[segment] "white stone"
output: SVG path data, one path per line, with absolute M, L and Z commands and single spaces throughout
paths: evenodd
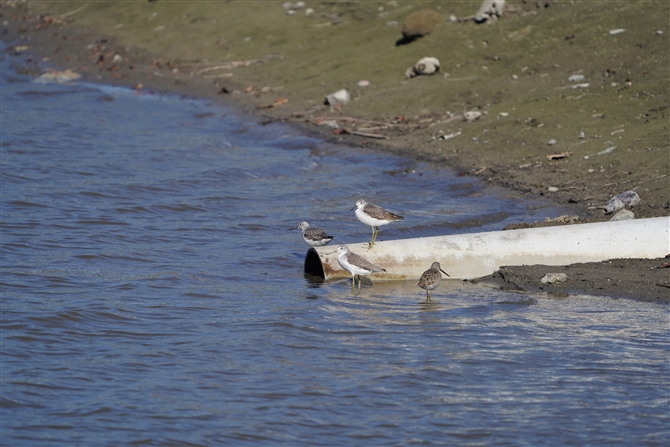
M 484 0 L 479 10 L 475 16 L 474 20 L 478 23 L 482 23 L 491 19 L 496 19 L 502 16 L 505 6 L 505 0 Z
M 629 220 L 636 218 L 633 212 L 625 209 L 622 209 L 614 215 L 611 219 L 608 220 L 612 221 L 616 221 Z
M 465 120 L 469 122 L 472 122 L 478 119 L 482 116 L 482 113 L 478 111 L 468 111 L 463 114 Z
M 340 104 L 347 104 L 350 100 L 350 94 L 346 89 L 342 89 L 337 91 L 326 96 L 325 100 L 325 104 L 333 106 Z
M 550 285 L 557 284 L 565 282 L 568 278 L 566 274 L 564 273 L 547 273 L 540 281 L 541 284 L 546 285 Z
M 416 76 L 423 75 L 431 75 L 439 71 L 440 67 L 440 63 L 438 59 L 434 57 L 423 57 L 413 66 L 407 69 L 405 76 L 407 78 L 412 78 Z

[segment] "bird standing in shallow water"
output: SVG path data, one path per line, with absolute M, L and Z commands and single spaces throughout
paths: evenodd
M 336 252 L 338 253 L 338 261 L 341 267 L 352 274 L 352 292 L 355 285 L 355 278 L 357 274 L 359 278 L 358 289 L 360 289 L 361 280 L 360 275 L 368 275 L 375 272 L 385 272 L 386 270 L 373 264 L 362 257 L 350 251 L 348 247 L 343 245 L 337 248 Z M 329 254 L 335 253 L 334 251 Z
M 403 220 L 404 217 L 390 212 L 378 206 L 368 203 L 364 200 L 361 199 L 356 202 L 355 210 L 355 214 L 360 221 L 365 224 L 371 226 L 372 230 L 372 238 L 370 244 L 369 242 L 368 250 L 372 248 L 376 240 L 380 225 L 384 225 L 399 220 Z
M 450 276 L 443 270 L 442 270 L 439 262 L 433 262 L 430 268 L 424 272 L 421 276 L 419 281 L 418 286 L 426 290 L 426 297 L 427 301 L 431 301 L 430 291 L 436 289 L 439 285 L 442 279 L 440 272 L 444 273 L 445 275 Z
M 311 247 L 324 246 L 331 242 L 333 239 L 333 237 L 328 235 L 323 229 L 317 227 L 313 227 L 309 225 L 305 220 L 296 227 L 288 229 L 291 230 L 298 228 L 301 230 L 304 241 Z

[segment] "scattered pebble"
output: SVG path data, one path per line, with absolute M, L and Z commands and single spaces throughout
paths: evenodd
M 307 4 L 303 1 L 299 1 L 295 3 L 287 2 L 283 3 L 282 7 L 287 10 L 292 10 L 304 8 Z
M 360 88 L 368 87 L 370 84 L 370 82 L 366 80 L 362 80 L 357 83 L 357 86 Z
M 332 129 L 336 129 L 339 128 L 337 121 L 333 120 L 324 120 L 317 123 L 317 124 L 321 126 L 326 126 Z
M 440 63 L 438 59 L 434 57 L 423 57 L 413 66 L 407 69 L 405 73 L 405 78 L 412 78 L 421 75 L 431 75 L 438 72 L 440 68 Z
M 610 220 L 611 221 L 615 221 L 630 220 L 635 219 L 635 216 L 633 212 L 625 209 L 622 209 L 616 213 Z
M 620 34 L 626 31 L 624 30 L 626 29 L 612 29 L 614 30 L 610 30 L 609 33 L 611 35 L 615 35 Z
M 548 192 L 558 192 L 559 190 L 559 188 L 551 186 L 549 187 L 548 188 Z
M 497 20 L 497 18 L 502 16 L 505 6 L 505 0 L 484 0 L 474 18 L 475 22 L 480 23 L 486 22 L 490 20 L 493 21 Z
M 557 144 L 557 140 L 552 138 L 548 141 L 548 145 L 552 146 L 556 144 Z
M 404 20 L 402 28 L 402 33 L 404 38 L 410 40 L 410 41 L 430 34 L 443 20 L 440 13 L 431 9 L 422 9 L 409 14 Z
M 567 79 L 571 82 L 581 82 L 585 80 L 585 76 L 581 74 L 576 74 L 572 75 Z
M 559 284 L 567 281 L 568 277 L 565 273 L 547 273 L 539 282 L 544 285 L 548 285 Z
M 469 122 L 472 122 L 478 119 L 482 116 L 482 113 L 478 111 L 468 111 L 463 114 L 465 120 Z
M 597 155 L 606 155 L 611 153 L 616 147 L 617 146 L 612 146 L 604 150 L 597 153 Z
M 337 91 L 326 96 L 324 103 L 332 106 L 340 104 L 347 104 L 350 100 L 350 94 L 346 89 L 342 89 Z
M 578 136 L 579 139 L 585 139 L 586 137 L 585 138 L 585 134 L 582 130 Z

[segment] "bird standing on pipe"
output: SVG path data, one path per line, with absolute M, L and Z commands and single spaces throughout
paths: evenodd
M 378 206 L 368 203 L 364 200 L 361 199 L 356 202 L 356 206 L 352 210 L 356 209 L 355 214 L 360 221 L 365 224 L 371 226 L 372 230 L 372 236 L 371 241 L 368 246 L 368 250 L 372 248 L 376 240 L 380 225 L 384 225 L 399 220 L 403 220 L 404 217 L 390 212 Z

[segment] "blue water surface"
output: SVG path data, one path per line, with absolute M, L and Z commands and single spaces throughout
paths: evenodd
M 323 227 L 340 242 L 366 241 L 370 232 L 350 211 L 360 197 L 405 215 L 405 221 L 382 227 L 380 240 L 497 230 L 512 222 L 537 220 L 561 212 L 545 205 L 512 200 L 472 179 L 405 158 L 322 142 L 281 124 L 263 125 L 230 109 L 203 101 L 83 82 L 66 85 L 40 84 L 10 68 L 22 60 L 2 54 L 1 233 L 2 256 L 0 444 L 11 446 L 239 446 L 248 445 L 327 446 L 342 445 L 375 446 L 440 445 L 495 446 L 667 446 L 670 439 L 669 396 L 669 335 L 667 306 L 605 297 L 522 294 L 456 281 L 444 281 L 429 304 L 414 281 L 376 283 L 353 295 L 348 281 L 318 282 L 302 274 L 306 247 L 297 231 L 286 231 L 303 220 Z

